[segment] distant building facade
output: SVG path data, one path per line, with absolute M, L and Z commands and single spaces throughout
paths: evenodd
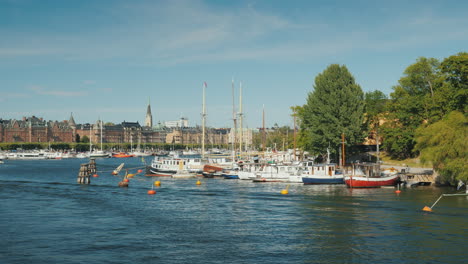
M 188 119 L 183 117 L 181 117 L 180 120 L 172 121 L 166 121 L 164 125 L 169 128 L 182 128 L 189 127 Z
M 64 121 L 46 121 L 42 118 L 38 118 L 34 116 L 28 118 L 24 117 L 22 120 L 6 120 L 0 119 L 0 142 L 75 142 L 76 134 L 76 127 L 73 118 L 69 120 L 74 122 Z
M 95 145 L 101 143 L 132 143 L 136 144 L 155 143 L 182 144 L 196 144 L 201 145 L 203 139 L 201 126 L 189 127 L 188 119 L 182 118 L 177 121 L 173 121 L 165 122 L 164 126 L 159 122 L 157 126 L 153 126 L 153 122 L 150 103 L 148 104 L 144 126 L 140 125 L 139 122 L 129 122 L 125 121 L 119 124 L 104 123 L 103 121 L 99 120 L 93 124 L 76 124 L 72 113 L 69 120 L 61 121 L 46 121 L 42 118 L 34 117 L 23 117 L 22 120 L 6 120 L 0 119 L 0 142 L 28 142 L 32 143 L 49 142 L 63 142 L 68 143 L 81 142 L 84 137 L 89 138 L 90 142 Z M 210 145 L 223 145 L 232 144 L 234 137 L 234 132 L 229 128 L 206 128 L 205 133 L 205 144 Z M 252 144 L 252 131 L 248 129 L 243 129 L 243 144 L 248 145 Z M 238 144 L 239 141 L 239 135 L 236 135 Z

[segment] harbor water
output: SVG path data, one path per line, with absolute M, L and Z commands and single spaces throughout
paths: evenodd
M 123 177 L 111 175 L 111 171 L 124 161 L 126 168 L 137 168 L 143 165 L 140 158 L 96 159 L 99 177 L 91 178 L 91 185 L 76 184 L 80 164 L 89 162 L 82 159 L 45 160 L 32 161 L 7 160 L 0 167 L 0 263 L 389 263 L 464 263 L 468 250 L 468 198 L 463 196 L 442 198 L 431 213 L 421 211 L 424 206 L 431 206 L 442 193 L 456 193 L 454 188 L 421 187 L 404 189 L 397 195 L 394 188 L 364 189 L 349 189 L 342 185 L 315 186 L 290 184 L 288 196 L 280 193 L 286 187 L 286 183 L 255 183 L 241 180 L 201 179 L 201 185 L 196 185 L 197 179 L 180 179 L 148 177 L 140 174 L 130 179 L 129 188 L 119 188 L 118 183 Z M 153 185 L 155 180 L 161 180 L 160 188 Z M 154 188 L 156 195 L 148 195 L 147 191 Z

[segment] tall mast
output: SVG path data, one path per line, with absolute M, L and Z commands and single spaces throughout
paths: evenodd
M 239 140 L 240 158 L 242 157 L 242 153 L 243 149 L 242 150 L 243 136 L 243 121 L 242 104 L 242 84 L 240 81 L 240 89 L 239 94 L 240 92 L 239 103 L 239 115 L 240 125 Z
M 103 123 L 101 119 L 100 122 L 101 120 L 100 124 L 101 123 L 100 133 L 101 131 L 100 136 L 100 149 L 102 152 L 102 148 L 103 140 L 102 142 L 103 134 Z
M 377 170 L 378 170 L 377 172 L 379 176 L 380 173 L 380 160 L 379 145 L 378 128 L 377 126 L 376 131 L 376 142 L 377 158 Z M 468 187 L 467 190 L 468 192 Z
M 233 148 L 233 160 L 235 160 L 236 152 L 236 141 L 237 125 L 237 121 L 235 105 L 235 94 L 234 81 L 232 78 L 232 99 L 233 113 L 232 111 L 233 117 L 233 125 L 234 123 L 233 132 L 233 140 L 232 144 Z
M 294 143 L 293 141 L 294 153 L 293 151 L 294 155 L 294 160 L 296 160 L 296 113 L 294 108 L 293 120 L 294 118 L 294 130 L 293 135 Z
M 206 114 L 205 97 L 206 82 L 204 82 L 203 89 L 202 109 L 202 159 L 204 159 L 205 151 L 205 130 Z
M 344 168 L 345 164 L 345 136 L 343 132 L 342 134 L 342 168 Z
M 263 104 L 262 120 L 262 151 L 265 152 L 266 143 L 265 140 L 266 142 L 265 126 L 265 107 Z
M 92 124 L 90 124 L 90 129 L 89 127 L 90 131 L 89 135 L 90 137 L 89 136 L 90 147 L 90 154 L 92 151 L 92 130 L 91 132 L 92 128 Z

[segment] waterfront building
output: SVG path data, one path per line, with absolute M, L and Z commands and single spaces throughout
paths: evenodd
M 164 125 L 169 128 L 180 128 L 189 127 L 188 120 L 187 118 L 183 117 L 181 117 L 180 120 L 174 121 L 166 121 Z
M 47 121 L 41 118 L 33 116 L 31 117 L 25 117 L 21 120 L 12 119 L 10 120 L 6 120 L 0 119 L 0 142 L 75 142 L 76 132 L 76 123 L 75 125 L 72 115 L 70 119 L 71 125 L 69 121 Z

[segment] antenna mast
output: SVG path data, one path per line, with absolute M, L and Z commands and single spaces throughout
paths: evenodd
M 235 160 L 236 152 L 236 142 L 237 124 L 237 117 L 235 107 L 235 94 L 234 81 L 232 78 L 232 95 L 233 117 L 233 125 L 234 123 L 233 132 L 233 144 L 232 142 L 233 150 L 233 160 Z
M 265 123 L 265 107 L 263 104 L 262 119 L 262 149 L 264 153 L 265 151 L 266 144 L 266 140 Z
M 206 82 L 204 82 L 203 88 L 203 92 L 202 109 L 202 159 L 204 159 L 205 151 L 205 130 L 206 114 L 205 97 Z
M 242 158 L 242 153 L 243 133 L 243 121 L 242 104 L 242 84 L 240 81 L 240 86 L 239 109 L 239 114 L 240 126 L 240 130 L 239 135 L 240 133 L 239 139 L 240 143 L 239 147 L 240 151 L 240 158 Z

